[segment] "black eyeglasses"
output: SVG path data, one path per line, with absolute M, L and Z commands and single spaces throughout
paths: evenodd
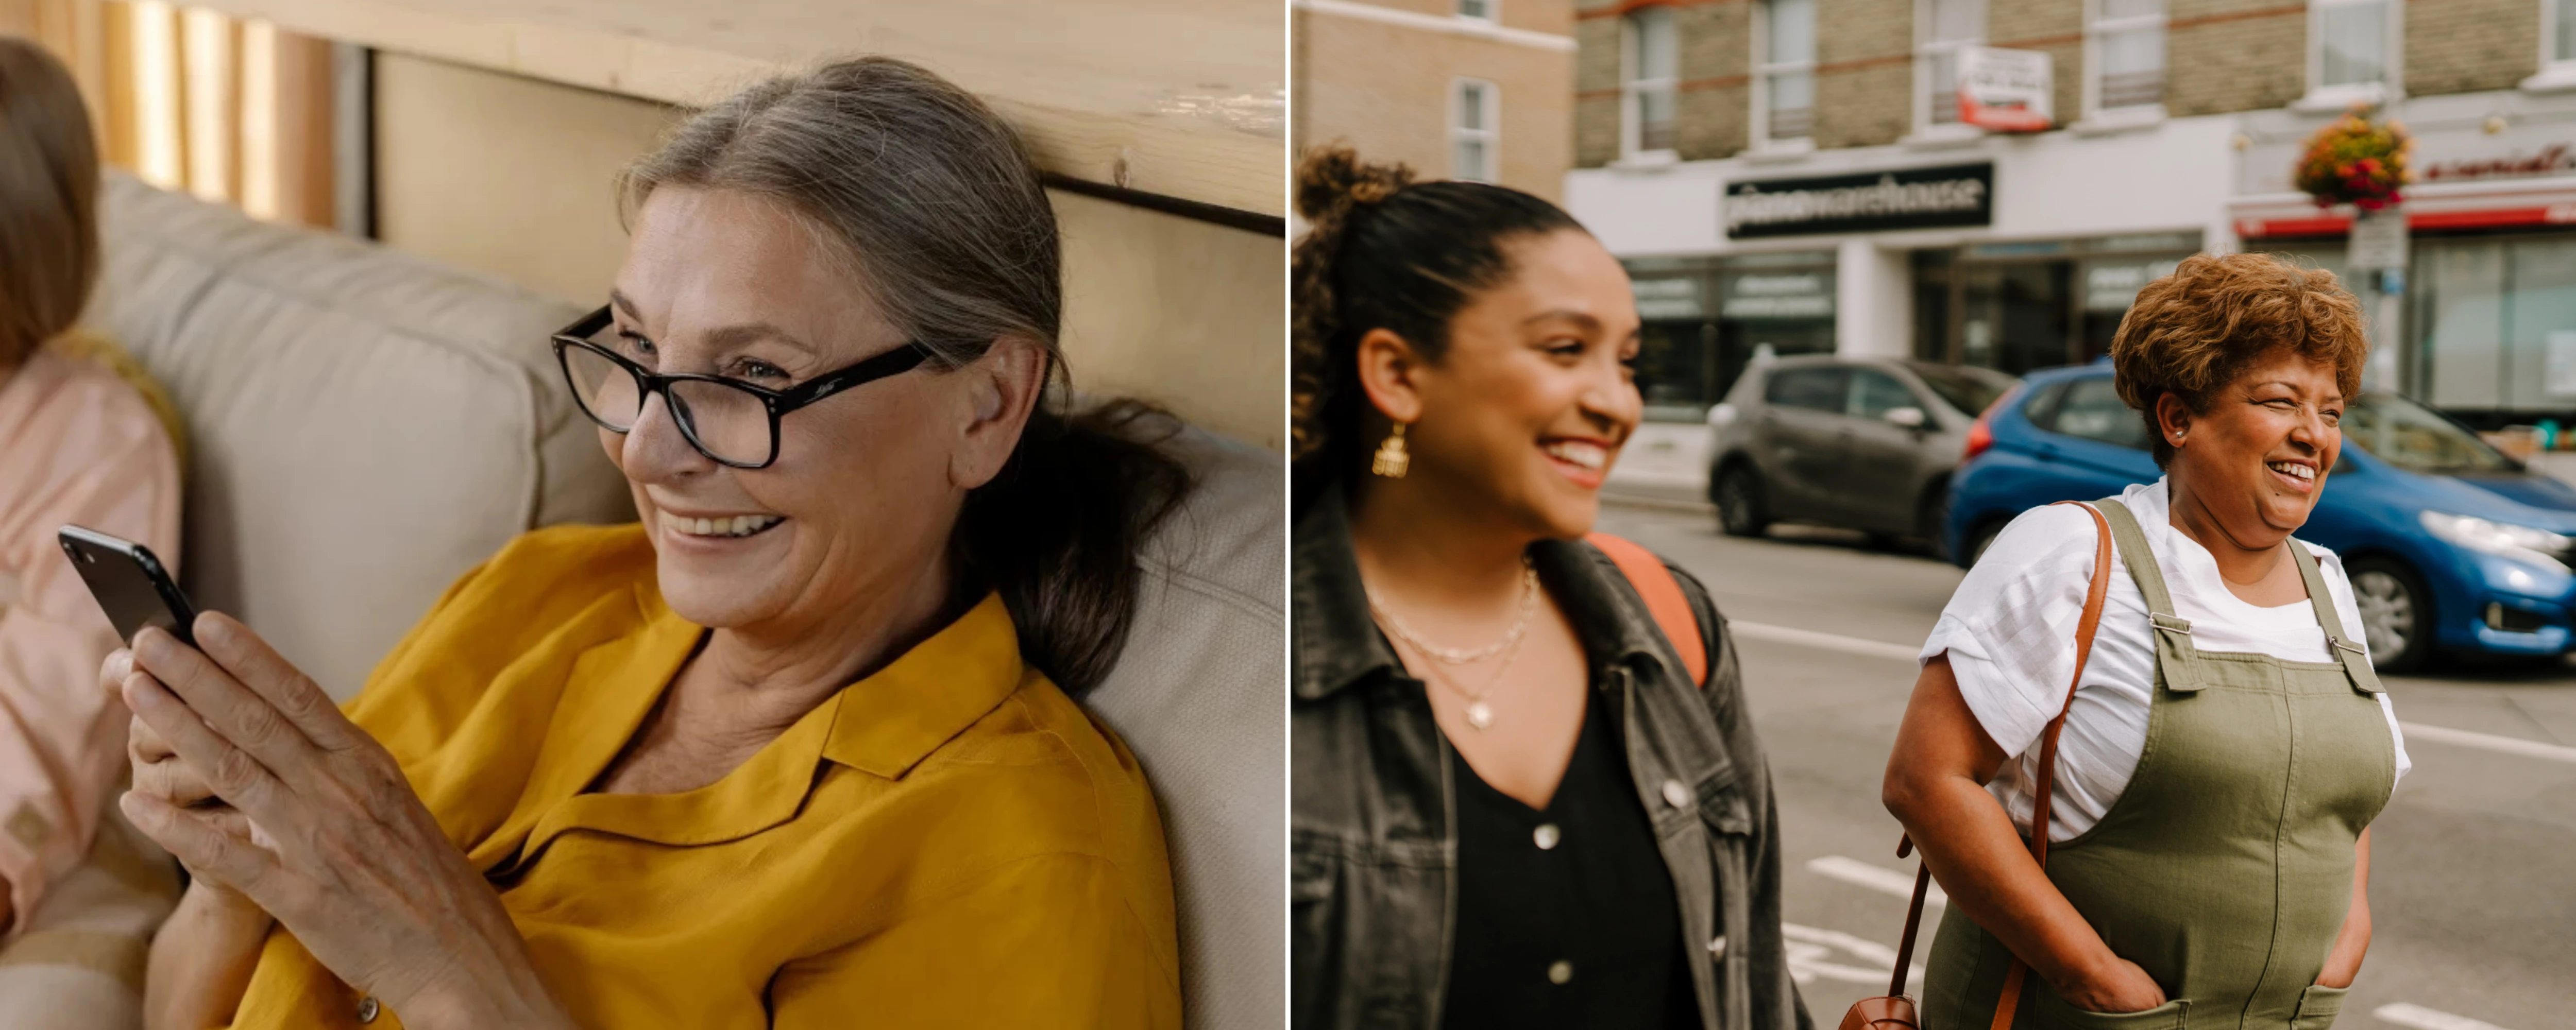
M 696 374 L 662 374 L 651 371 L 589 339 L 613 322 L 610 308 L 604 306 L 552 336 L 553 348 L 577 402 L 591 420 L 614 434 L 630 432 L 648 395 L 660 394 L 683 435 L 699 453 L 720 464 L 743 469 L 765 468 L 776 460 L 781 416 L 834 394 L 914 369 L 931 354 L 918 340 L 779 392 L 727 377 Z

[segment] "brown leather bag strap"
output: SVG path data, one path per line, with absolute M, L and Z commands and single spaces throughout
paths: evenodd
M 2029 845 L 2034 861 L 2045 868 L 2051 814 L 2057 747 L 2061 731 L 2087 663 L 2107 595 L 2109 569 L 2112 557 L 2111 532 L 2101 511 L 2080 502 L 2056 502 L 2080 506 L 2090 514 L 2097 530 L 2095 564 L 2077 633 L 2075 666 L 2061 710 L 2045 727 L 2035 788 L 2035 801 Z M 1990 1030 L 2009 1030 L 2015 1016 L 2022 987 L 2027 978 L 2028 966 L 2016 955 L 2008 971 Z

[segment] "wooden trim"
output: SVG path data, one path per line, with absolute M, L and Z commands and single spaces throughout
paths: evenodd
M 1750 75 L 1732 75 L 1681 81 L 1676 88 L 1677 92 L 1724 88 L 1748 85 L 1750 81 Z
M 2304 4 L 2247 11 L 2226 12 L 2182 18 L 2169 18 L 2167 24 L 2168 32 L 2205 25 L 2294 15 L 2304 17 L 2308 9 Z
M 1842 73 L 1892 65 L 1910 64 L 1916 55 L 1908 53 L 1817 64 L 1813 73 L 1818 75 Z
M 2057 46 L 2080 45 L 2085 37 L 2081 31 L 2076 33 L 1986 44 L 1988 46 L 2011 49 L 2044 49 Z
M 1608 7 L 1576 12 L 1576 20 L 1581 21 L 1620 17 L 1639 9 L 1657 6 L 1679 8 L 1705 6 L 1715 6 L 1737 3 L 1748 3 L 1752 0 L 1622 0 L 1618 4 Z

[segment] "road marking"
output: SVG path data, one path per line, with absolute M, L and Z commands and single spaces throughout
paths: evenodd
M 2401 721 L 2400 725 L 2410 742 L 2419 739 L 2541 759 L 2576 764 L 2576 748 L 2457 729 Z
M 1895 949 L 1849 934 L 1783 922 L 1782 929 L 1793 980 L 1802 984 L 1820 978 L 1853 983 L 1886 983 L 1896 963 Z M 1827 961 L 1836 948 L 1872 965 L 1859 966 Z M 1909 969 L 1909 984 L 1925 975 L 1922 963 L 1912 963 Z
M 1876 657 L 1915 661 L 1919 652 L 1917 647 L 1781 626 L 1729 619 L 1727 625 L 1736 636 Z
M 1915 876 L 1843 856 L 1825 856 L 1808 861 L 1805 866 L 1811 872 L 1868 889 L 1911 901 Z M 1936 883 L 1927 887 L 1926 906 L 1946 905 L 1946 895 Z
M 2382 1021 L 2428 1030 L 2504 1030 L 2494 1024 L 2467 1017 L 2450 1014 L 2406 1003 L 2383 1005 L 2372 1013 Z
M 1849 636 L 1731 619 L 1727 625 L 1736 636 L 1868 656 L 1916 661 L 1920 648 Z M 2401 721 L 2400 729 L 2412 739 L 2418 739 L 2576 765 L 2576 748 L 2471 731 Z

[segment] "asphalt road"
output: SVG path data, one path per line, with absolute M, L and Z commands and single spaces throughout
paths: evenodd
M 1927 557 L 1868 550 L 1856 534 L 1779 528 L 1763 541 L 1724 537 L 1706 513 L 1606 504 L 1601 529 L 1633 539 L 1691 569 L 1737 628 L 1749 698 L 1774 771 L 1783 818 L 1785 914 L 1807 1005 L 1820 1026 L 1832 1027 L 1852 1000 L 1884 992 L 1906 906 L 1898 885 L 1910 885 L 1914 864 L 1893 856 L 1900 828 L 1878 803 L 1878 784 L 1915 672 L 1908 655 L 1926 636 L 1963 572 Z M 2470 731 L 2473 736 L 2433 740 L 2440 730 L 2408 733 L 2413 769 L 2375 825 L 2371 885 L 2375 940 L 2339 1022 L 2342 1027 L 2415 1027 L 2421 1030 L 2550 1030 L 2576 1026 L 2576 747 L 2576 664 L 2443 669 L 2428 676 L 2387 679 L 2401 723 Z

